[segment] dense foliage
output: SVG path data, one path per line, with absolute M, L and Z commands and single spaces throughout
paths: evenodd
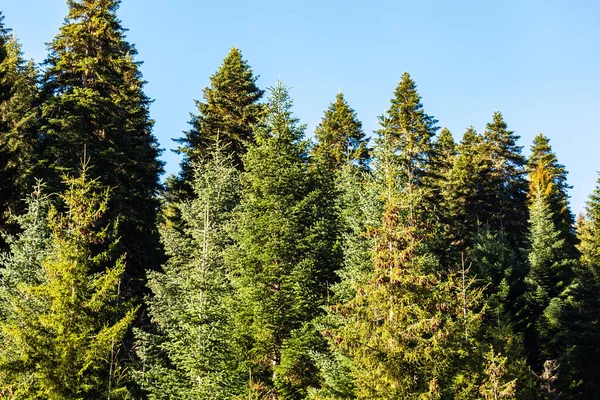
M 1 399 L 518 399 L 595 399 L 600 389 L 600 179 L 577 223 L 569 207 L 567 172 L 543 134 L 536 136 L 527 158 L 501 112 L 495 111 L 482 133 L 469 126 L 459 142 L 426 109 L 410 74 L 403 73 L 371 139 L 341 91 L 327 108 L 311 139 L 295 114 L 289 89 L 280 82 L 263 92 L 255 74 L 237 46 L 231 49 L 210 81 L 176 149 L 183 157 L 179 172 L 161 185 L 162 164 L 134 45 L 129 44 L 117 15 L 119 0 L 67 0 L 69 12 L 58 35 L 50 42 L 48 58 L 40 67 L 23 59 L 19 43 L 0 17 L 0 393 Z

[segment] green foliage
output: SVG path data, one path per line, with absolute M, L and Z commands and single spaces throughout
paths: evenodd
M 123 293 L 128 297 L 141 295 L 146 269 L 157 269 L 161 260 L 157 230 L 154 223 L 159 203 L 155 196 L 159 188 L 159 175 L 162 171 L 162 162 L 157 159 L 161 152 L 152 131 L 153 122 L 149 117 L 150 100 L 143 92 L 143 82 L 138 63 L 134 59 L 137 50 L 124 39 L 125 31 L 116 16 L 119 0 L 68 0 L 69 11 L 61 30 L 49 45 L 49 53 L 45 66 L 42 93 L 39 147 L 42 151 L 38 174 L 43 175 L 55 190 L 62 190 L 59 180 L 60 171 L 74 171 L 87 153 L 94 160 L 89 172 L 107 186 L 113 188 L 108 215 L 110 219 L 120 216 L 121 247 L 130 255 L 124 276 Z
M 144 368 L 138 372 L 140 383 L 151 399 L 166 399 L 181 398 L 198 399 L 231 398 L 242 390 L 247 375 L 238 373 L 239 354 L 231 334 L 231 322 L 229 270 L 223 259 L 224 251 L 231 242 L 225 228 L 231 223 L 232 211 L 238 202 L 239 190 L 239 175 L 229 159 L 222 156 L 218 144 L 209 160 L 198 165 L 193 185 L 195 196 L 189 201 L 182 201 L 176 204 L 181 214 L 181 230 L 170 224 L 161 226 L 161 235 L 165 250 L 169 258 L 162 272 L 149 272 L 148 285 L 153 295 L 147 299 L 148 309 L 155 332 L 138 332 L 138 350 Z
M 232 281 L 235 290 L 236 312 L 235 316 L 236 334 L 245 350 L 243 369 L 251 377 L 250 390 L 256 393 L 282 398 L 301 398 L 309 386 L 315 385 L 316 372 L 304 344 L 314 341 L 313 328 L 310 323 L 315 317 L 322 314 L 329 286 L 334 281 L 333 266 L 328 263 L 333 245 L 330 234 L 326 229 L 328 224 L 319 207 L 322 192 L 314 189 L 312 178 L 308 171 L 307 154 L 307 142 L 303 141 L 304 128 L 291 113 L 292 102 L 285 87 L 279 82 L 271 91 L 265 118 L 255 132 L 256 144 L 250 146 L 244 161 L 245 171 L 242 175 L 243 190 L 239 209 L 236 214 L 233 235 L 236 244 L 229 253 L 228 259 L 233 268 Z
M 336 96 L 336 101 L 330 104 L 315 132 L 317 142 L 312 151 L 312 155 L 322 163 L 326 165 L 332 170 L 338 170 L 347 164 L 354 163 L 365 167 L 369 159 L 369 148 L 367 147 L 368 141 L 362 129 L 362 123 L 358 120 L 354 110 L 350 108 L 344 97 L 343 93 L 339 92 Z
M 248 145 L 253 142 L 253 130 L 261 117 L 262 107 L 258 102 L 265 93 L 255 85 L 257 78 L 237 47 L 232 48 L 215 74 L 210 77 L 210 86 L 204 89 L 204 102 L 196 101 L 198 114 L 192 116 L 190 123 L 191 129 L 185 133 L 184 137 L 176 141 L 182 145 L 176 150 L 184 156 L 181 166 L 181 171 L 176 183 L 183 187 L 193 179 L 193 169 L 192 165 L 209 160 L 213 153 L 210 149 L 216 139 L 223 143 L 222 150 L 231 156 L 233 165 L 242 170 L 242 157 Z M 172 188 L 177 190 L 177 185 Z
M 0 12 L 0 233 L 16 233 L 17 227 L 10 223 L 11 216 L 23 212 L 23 205 L 21 201 L 33 187 L 31 176 L 31 171 L 34 160 L 34 135 L 35 109 L 33 105 L 37 95 L 37 70 L 32 61 L 27 63 L 23 60 L 20 46 L 9 29 L 5 28 L 2 21 L 3 17 Z M 0 238 L 0 248 L 4 248 L 4 243 Z
M 77 399 L 105 397 L 124 398 L 128 394 L 120 379 L 124 371 L 116 361 L 122 339 L 133 319 L 135 310 L 120 301 L 119 289 L 121 277 L 125 267 L 124 257 L 114 257 L 114 250 L 118 242 L 114 224 L 105 224 L 104 218 L 108 205 L 109 191 L 102 188 L 97 180 L 89 180 L 85 166 L 78 178 L 65 177 L 66 191 L 60 196 L 66 207 L 63 212 L 52 206 L 48 215 L 49 243 L 46 248 L 40 241 L 44 236 L 44 228 L 40 220 L 40 214 L 44 201 L 38 194 L 29 202 L 30 208 L 27 217 L 22 218 L 24 233 L 12 243 L 13 253 L 2 271 L 3 283 L 10 285 L 2 290 L 2 300 L 4 313 L 0 326 L 3 344 L 0 354 L 0 381 L 5 394 L 17 399 Z M 22 247 L 37 251 L 24 259 Z M 96 246 L 104 243 L 108 244 L 108 250 L 96 252 Z M 104 268 L 107 263 L 112 263 L 112 267 Z M 17 276 L 21 272 L 30 272 Z
M 544 312 L 544 332 L 557 356 L 557 382 L 550 388 L 557 389 L 565 399 L 595 398 L 600 389 L 600 357 L 597 350 L 600 346 L 600 317 L 600 302 L 598 295 L 600 288 L 600 240 L 600 179 L 596 188 L 590 196 L 586 209 L 586 214 L 577 223 L 578 238 L 580 242 L 578 249 L 581 254 L 579 265 L 575 266 L 573 282 L 558 296 L 552 299 Z
M 534 139 L 533 145 L 531 147 L 531 153 L 527 165 L 527 171 L 529 176 L 530 186 L 529 194 L 531 201 L 533 195 L 539 191 L 546 197 L 553 215 L 552 220 L 561 234 L 561 238 L 565 240 L 565 248 L 572 257 L 578 256 L 574 247 L 576 243 L 574 228 L 575 220 L 568 203 L 569 196 L 567 191 L 572 188 L 567 184 L 567 172 L 565 166 L 558 163 L 558 160 L 550 145 L 550 139 L 539 133 Z

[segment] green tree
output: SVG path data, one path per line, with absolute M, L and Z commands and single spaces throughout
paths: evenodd
M 383 137 L 376 151 L 376 163 L 382 172 L 391 175 L 380 179 L 388 184 L 383 194 L 385 208 L 380 228 L 373 233 L 376 239 L 372 267 L 367 279 L 361 282 L 355 282 L 356 294 L 350 301 L 336 308 L 343 321 L 338 328 L 333 330 L 333 343 L 352 359 L 351 372 L 356 390 L 356 398 L 381 399 L 412 398 L 443 398 L 462 390 L 475 372 L 469 370 L 467 362 L 474 333 L 479 330 L 477 314 L 481 309 L 479 290 L 472 291 L 471 279 L 460 284 L 455 274 L 440 274 L 437 260 L 428 249 L 425 220 L 417 219 L 413 210 L 417 210 L 425 189 L 407 181 L 412 188 L 401 186 L 395 176 L 404 173 L 405 169 L 390 142 Z
M 519 137 L 509 130 L 501 112 L 495 111 L 492 122 L 488 123 L 484 134 L 482 150 L 488 158 L 483 178 L 485 183 L 482 189 L 482 195 L 488 211 L 485 222 L 494 231 L 504 230 L 514 249 L 524 244 L 527 230 L 528 213 L 526 200 L 527 192 L 527 183 L 525 177 L 525 169 L 526 161 L 522 153 L 522 147 L 516 145 Z
M 249 379 L 252 393 L 284 399 L 304 398 L 308 387 L 318 384 L 316 370 L 309 351 L 317 350 L 322 340 L 311 322 L 322 313 L 330 285 L 335 281 L 331 251 L 334 245 L 325 210 L 320 208 L 321 191 L 316 188 L 309 170 L 307 157 L 308 143 L 304 139 L 304 128 L 292 114 L 292 102 L 285 87 L 279 82 L 270 92 L 266 116 L 261 125 L 254 130 L 256 144 L 250 146 L 243 160 L 245 171 L 242 175 L 242 190 L 240 207 L 236 214 L 233 235 L 235 246 L 230 250 L 228 259 L 233 268 L 232 281 L 237 310 L 235 315 L 236 335 L 244 350 L 242 367 Z
M 486 220 L 487 210 L 481 191 L 485 178 L 483 174 L 486 164 L 486 158 L 482 151 L 483 138 L 471 125 L 464 134 L 462 140 L 456 149 L 456 153 L 450 169 L 446 175 L 446 182 L 443 188 L 443 196 L 446 213 L 446 224 L 448 231 L 449 252 L 455 252 L 451 255 L 456 261 L 461 253 L 473 248 L 473 244 L 480 224 Z
M 67 190 L 60 196 L 66 208 L 63 212 L 52 206 L 48 215 L 49 243 L 45 246 L 40 239 L 45 238 L 40 213 L 43 203 L 39 195 L 29 202 L 30 208 L 24 223 L 24 232 L 12 245 L 12 256 L 6 259 L 3 271 L 2 308 L 4 312 L 0 326 L 3 346 L 0 352 L 0 380 L 4 394 L 17 399 L 49 399 L 124 398 L 127 393 L 120 378 L 124 372 L 117 362 L 121 341 L 133 319 L 135 310 L 120 302 L 119 289 L 121 277 L 125 267 L 124 257 L 115 257 L 113 253 L 118 242 L 114 224 L 106 223 L 104 219 L 109 200 L 109 190 L 101 188 L 98 180 L 89 180 L 85 166 L 78 178 L 66 177 Z M 108 250 L 96 252 L 97 244 L 108 244 Z M 33 254 L 23 254 L 23 248 L 33 250 Z M 104 268 L 110 262 L 112 267 Z
M 160 151 L 152 130 L 153 122 L 149 117 L 150 99 L 143 93 L 143 84 L 135 48 L 124 39 L 125 31 L 116 15 L 120 0 L 68 0 L 68 14 L 59 33 L 49 45 L 50 52 L 46 61 L 42 93 L 40 146 L 43 150 L 41 173 L 54 188 L 60 189 L 59 172 L 75 170 L 85 154 L 90 155 L 94 161 L 89 173 L 100 178 L 101 183 L 113 189 L 107 218 L 120 217 L 121 248 L 130 255 L 124 276 L 123 292 L 127 297 L 140 295 L 144 287 L 145 270 L 158 268 L 161 258 L 155 220 L 159 204 L 156 195 L 160 185 L 158 176 L 162 171 L 162 163 L 158 158 Z
M 217 145 L 208 161 L 198 164 L 193 184 L 195 196 L 189 201 L 180 201 L 175 206 L 180 210 L 182 231 L 167 223 L 161 227 L 161 236 L 169 260 L 163 266 L 163 272 L 150 272 L 148 283 L 153 295 L 146 301 L 155 332 L 138 332 L 139 343 L 138 347 L 144 370 L 138 371 L 140 383 L 152 399 L 192 398 L 197 399 L 222 399 L 231 398 L 243 390 L 246 374 L 240 375 L 238 369 L 239 357 L 231 333 L 231 316 L 233 312 L 230 307 L 231 285 L 229 281 L 229 270 L 223 259 L 224 252 L 231 243 L 226 230 L 231 223 L 232 212 L 239 199 L 239 174 Z
M 565 166 L 559 163 L 555 153 L 551 150 L 550 139 L 540 133 L 534 139 L 531 149 L 531 153 L 527 165 L 527 169 L 530 185 L 530 200 L 537 191 L 537 186 L 541 185 L 541 191 L 546 197 L 553 215 L 553 221 L 557 228 L 561 233 L 561 237 L 565 242 L 565 246 L 573 258 L 577 256 L 575 247 L 576 241 L 574 228 L 575 220 L 574 216 L 569 207 L 569 200 L 568 190 L 572 188 L 567 181 L 567 172 Z
M 332 292 L 328 302 L 330 306 L 348 301 L 355 295 L 354 286 L 356 282 L 364 280 L 370 272 L 372 240 L 367 237 L 367 226 L 380 218 L 380 209 L 374 182 L 367 165 L 370 156 L 367 141 L 354 111 L 349 107 L 342 94 L 338 93 L 335 102 L 330 105 L 316 131 L 316 143 L 311 152 L 313 174 L 317 177 L 322 197 L 319 208 L 329 215 L 329 231 L 335 236 L 336 246 L 331 251 L 340 258 L 335 259 L 339 282 L 332 286 Z M 319 370 L 321 387 L 311 388 L 309 397 L 317 399 L 328 398 L 351 398 L 354 392 L 351 374 L 351 361 L 348 356 L 334 347 L 329 346 L 322 352 L 313 351 L 312 356 Z M 337 325 L 338 318 L 334 315 L 330 314 L 317 320 L 317 326 L 327 339 L 331 339 L 330 330 Z
M 530 211 L 529 248 L 528 260 L 529 264 L 529 272 L 525 279 L 527 286 L 527 291 L 525 295 L 527 326 L 525 340 L 530 352 L 530 356 L 533 367 L 540 371 L 545 358 L 554 359 L 558 356 L 556 350 L 549 345 L 552 339 L 545 334 L 544 310 L 549 306 L 552 299 L 559 296 L 571 282 L 573 261 L 564 251 L 564 239 L 554 223 L 550 204 L 544 192 L 544 187 L 541 183 L 535 190 Z
M 190 123 L 191 127 L 189 131 L 184 132 L 185 136 L 176 140 L 180 145 L 176 151 L 183 155 L 180 172 L 178 177 L 171 179 L 168 186 L 168 196 L 174 200 L 179 198 L 193 195 L 193 190 L 190 184 L 193 180 L 193 166 L 201 162 L 207 162 L 213 154 L 211 147 L 217 138 L 222 144 L 223 151 L 231 155 L 233 164 L 239 169 L 243 169 L 242 158 L 246 151 L 248 145 L 253 142 L 253 130 L 259 121 L 262 113 L 262 107 L 258 102 L 265 93 L 256 86 L 257 79 L 238 47 L 233 47 L 226 56 L 218 70 L 210 77 L 210 85 L 204 89 L 204 102 L 195 101 L 199 113 L 192 115 Z
M 9 222 L 11 215 L 22 213 L 24 204 L 21 200 L 33 189 L 33 183 L 31 177 L 31 170 L 34 163 L 34 139 L 35 107 L 33 106 L 38 90 L 36 85 L 37 71 L 33 62 L 25 62 L 22 56 L 21 47 L 10 30 L 4 27 L 2 14 L 0 12 L 0 233 L 16 233 L 17 226 Z M 0 239 L 0 249 L 4 247 L 3 239 Z
M 553 298 L 544 312 L 546 336 L 549 340 L 549 345 L 558 349 L 557 387 L 563 398 L 571 399 L 594 398 L 600 390 L 600 352 L 600 301 L 598 294 L 600 287 L 600 178 L 596 188 L 588 199 L 585 215 L 577 222 L 578 249 L 581 254 L 580 262 L 574 268 L 574 278 L 571 284 L 560 296 Z
M 362 129 L 362 123 L 359 121 L 355 112 L 348 104 L 344 97 L 343 93 L 339 92 L 336 96 L 335 102 L 331 103 L 321 121 L 315 131 L 316 144 L 312 150 L 312 155 L 333 170 L 340 170 L 345 164 L 354 163 L 366 167 L 369 157 L 368 141 Z

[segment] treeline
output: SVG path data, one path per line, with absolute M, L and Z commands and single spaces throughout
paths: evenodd
M 136 54 L 116 16 L 119 0 L 68 0 L 69 13 L 42 66 L 24 60 L 17 39 L 0 21 L 0 399 L 596 399 L 600 392 L 600 183 L 577 222 L 569 207 L 567 173 L 556 157 L 545 135 L 536 136 L 528 160 L 500 113 L 496 111 L 482 133 L 469 126 L 459 143 L 424 109 L 414 81 L 404 73 L 371 141 L 341 92 L 327 108 L 311 142 L 304 126 L 295 116 L 289 91 L 280 81 L 265 92 L 256 85 L 257 77 L 238 49 L 233 47 L 209 82 L 177 150 L 183 157 L 180 173 L 159 184 L 163 167 Z

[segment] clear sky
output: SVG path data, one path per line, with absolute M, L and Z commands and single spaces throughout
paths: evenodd
M 264 1 L 134 0 L 124 0 L 118 14 L 128 31 L 128 38 L 138 49 L 148 95 L 155 100 L 150 112 L 156 121 L 155 133 L 165 151 L 163 155 L 168 173 L 177 172 L 179 159 L 170 150 L 174 146 L 169 138 L 180 137 L 195 107 L 192 99 L 201 99 L 202 91 L 232 45 L 237 45 L 260 78 L 257 83 L 263 88 L 273 85 L 279 77 L 291 89 L 297 116 L 307 123 L 310 134 L 339 89 L 343 91 L 369 134 L 377 127 L 377 116 L 382 114 L 402 73 L 407 70 L 416 81 L 426 112 L 433 115 L 459 139 L 469 124 L 482 131 L 496 109 L 501 111 L 510 128 L 519 135 L 526 154 L 535 135 L 540 131 L 549 136 L 559 159 L 568 168 L 574 212 L 582 211 L 588 194 L 593 190 L 600 164 L 600 32 L 600 0 L 459 1 L 345 0 Z M 46 45 L 57 32 L 66 14 L 65 0 L 0 0 L 7 27 L 13 28 L 23 46 L 26 56 L 40 62 L 46 57 Z

